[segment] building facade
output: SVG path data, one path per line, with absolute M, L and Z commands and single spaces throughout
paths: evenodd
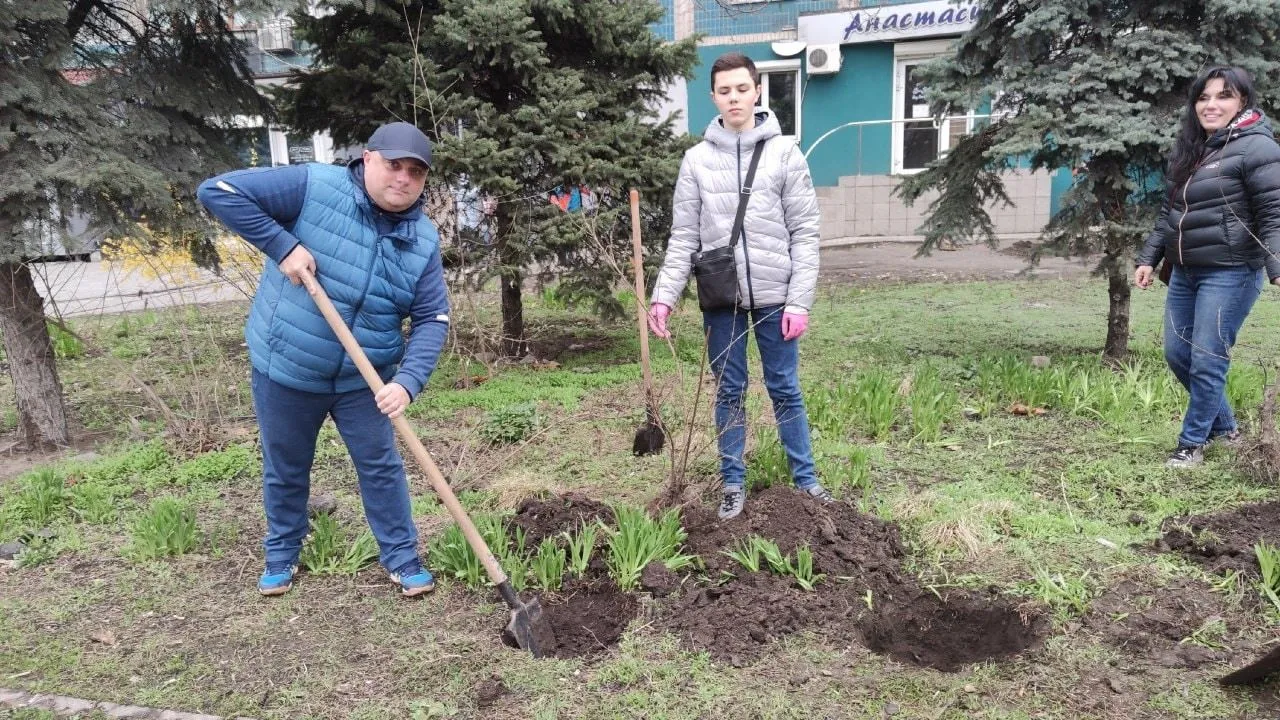
M 246 61 L 258 86 L 265 90 L 283 83 L 293 70 L 307 70 L 312 64 L 311 49 L 295 36 L 293 20 L 283 16 L 238 23 L 234 29 L 244 48 Z M 238 149 L 242 165 L 246 167 L 275 166 L 313 162 L 331 163 L 335 160 L 334 144 L 327 133 L 303 134 L 291 132 L 279 127 L 269 126 L 260 118 L 242 118 L 240 124 L 241 141 Z
M 666 14 L 653 31 L 671 42 L 699 33 L 698 64 L 692 80 L 672 88 L 668 109 L 683 109 L 689 131 L 699 135 L 717 114 L 710 97 L 710 66 L 721 53 L 737 50 L 751 56 L 761 73 L 762 104 L 772 108 L 787 134 L 805 151 L 822 207 L 823 241 L 837 243 L 852 238 L 913 238 L 930 201 L 927 196 L 908 209 L 891 194 L 901 175 L 918 172 L 989 116 L 985 107 L 937 122 L 930 115 L 923 86 L 915 78 L 916 67 L 947 52 L 956 39 L 974 24 L 982 11 L 982 0 L 769 0 L 758 2 L 735 0 L 662 0 Z M 1068 170 L 1052 172 L 1013 171 L 1005 180 L 1015 207 L 988 207 L 999 235 L 1014 238 L 1037 234 L 1044 228 L 1072 179 Z

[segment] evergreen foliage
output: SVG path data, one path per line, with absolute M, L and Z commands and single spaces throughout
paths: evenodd
M 269 115 L 268 106 L 255 88 L 244 61 L 243 47 L 229 26 L 230 0 L 24 0 L 0 3 L 0 328 L 17 399 L 19 436 L 24 445 L 68 443 L 65 406 L 44 317 L 43 303 L 26 262 L 43 256 L 87 252 L 90 248 L 70 244 L 72 230 L 93 239 L 131 235 L 177 242 L 206 265 L 217 264 L 208 225 L 197 213 L 193 195 L 197 181 L 232 163 L 233 118 Z
M 498 277 L 502 285 L 504 350 L 511 355 L 525 352 L 520 284 L 534 270 L 539 283 L 556 279 L 561 300 L 591 303 L 603 316 L 627 312 L 612 294 L 630 255 L 628 189 L 641 190 L 645 226 L 643 235 L 652 251 L 663 247 L 669 227 L 671 191 L 686 141 L 675 136 L 668 121 L 658 121 L 657 110 L 668 82 L 690 75 L 695 59 L 693 40 L 666 45 L 648 29 L 663 10 L 651 0 L 592 2 L 506 0 L 478 3 L 467 0 L 381 0 L 359 3 L 331 0 L 323 17 L 297 16 L 301 34 L 316 46 L 318 69 L 294 75 L 294 89 L 285 92 L 287 122 L 302 130 L 330 130 L 337 144 L 361 145 L 376 126 L 393 118 L 414 121 L 437 142 L 432 178 L 469 197 L 493 197 L 492 237 L 463 233 L 445 238 L 447 259 L 473 285 Z M 549 191 L 583 185 L 599 199 L 595 213 L 565 213 L 548 201 Z
M 960 39 L 954 55 L 930 63 L 920 71 L 936 113 L 962 112 L 990 101 L 995 120 L 964 139 L 928 170 L 905 180 L 899 190 L 908 203 L 937 190 L 924 228 L 926 252 L 943 238 L 996 240 L 984 204 L 1008 201 L 1000 174 L 1015 167 L 1075 172 L 1074 182 L 1042 238 L 1041 249 L 1070 254 L 1102 253 L 1099 270 L 1111 280 L 1106 355 L 1117 359 L 1127 353 L 1129 288 L 1133 253 L 1151 229 L 1164 192 L 1163 174 L 1190 81 L 1208 64 L 1233 64 L 1251 71 L 1265 111 L 1280 105 L 1280 3 L 1254 0 L 988 0 L 976 26 Z

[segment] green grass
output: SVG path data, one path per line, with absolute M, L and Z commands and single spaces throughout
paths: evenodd
M 1219 663 L 1193 670 L 1168 668 L 1104 641 L 1089 623 L 1101 598 L 1136 577 L 1152 595 L 1175 579 L 1208 587 L 1211 621 L 1185 628 L 1173 644 L 1232 648 L 1275 629 L 1257 577 L 1211 575 L 1188 559 L 1151 551 L 1164 518 L 1276 498 L 1276 491 L 1237 472 L 1231 451 L 1214 450 L 1203 468 L 1175 474 L 1160 465 L 1175 438 L 1185 394 L 1163 365 L 1159 343 L 1162 294 L 1135 293 L 1131 361 L 1115 369 L 1097 359 L 1105 332 L 1106 284 L 1082 280 L 826 288 L 813 310 L 815 323 L 803 342 L 801 369 L 820 477 L 838 496 L 901 528 L 906 567 L 940 595 L 961 588 L 1047 612 L 1058 619 L 1043 648 L 1017 660 L 979 664 L 954 675 L 923 670 L 811 633 L 772 644 L 764 660 L 740 669 L 683 646 L 646 613 L 598 660 L 534 660 L 494 640 L 506 616 L 477 560 L 410 460 L 411 491 L 429 566 L 442 580 L 434 596 L 407 604 L 370 562 L 369 541 L 344 564 L 365 534 L 355 473 L 332 425 L 322 430 L 312 485 L 341 499 L 331 527 L 314 529 L 307 548 L 315 567 L 288 596 L 266 603 L 252 590 L 261 560 L 260 470 L 252 430 L 199 453 L 159 439 L 164 420 L 136 391 L 135 374 L 185 417 L 250 417 L 241 333 L 243 307 L 85 319 L 74 326 L 88 341 L 84 355 L 60 360 L 72 409 L 83 422 L 118 438 L 94 460 L 56 463 L 0 484 L 0 543 L 48 527 L 54 537 L 31 541 L 16 568 L 0 572 L 0 677 L 19 688 L 225 715 L 267 718 L 481 717 L 598 718 L 822 717 L 957 720 L 968 718 L 1253 718 L 1259 712 L 1252 698 L 1218 688 Z M 591 345 L 561 354 L 556 366 L 506 366 L 475 388 L 455 389 L 461 357 L 448 353 L 410 414 L 412 422 L 515 582 L 549 596 L 598 554 L 621 581 L 632 583 L 645 558 L 666 556 L 696 574 L 675 525 L 638 513 L 667 478 L 669 457 L 632 458 L 629 443 L 640 418 L 638 347 L 631 320 L 602 324 L 553 296 L 528 295 L 528 322 L 534 336 Z M 616 505 L 621 521 L 606 530 L 592 523 L 536 546 L 508 540 L 504 528 L 520 497 L 575 490 Z M 663 416 L 684 429 L 701 357 L 700 318 L 688 303 L 674 316 L 675 347 L 652 343 Z M 1280 333 L 1280 305 L 1260 301 L 1240 337 L 1227 394 L 1241 416 L 1250 418 Z M 748 475 L 754 488 L 790 480 L 751 347 Z M 762 571 L 803 575 L 820 590 L 827 583 L 796 549 L 789 555 L 731 547 Z M 717 464 L 704 385 L 691 463 L 694 480 L 713 479 Z M 482 295 L 478 318 L 456 311 L 458 327 L 496 327 L 496 307 Z M 1124 681 L 1123 703 L 1098 705 L 1101 676 Z M 492 708 L 477 705 L 477 688 L 497 677 L 508 690 Z M 880 608 L 887 598 L 855 599 L 851 612 Z M 87 639 L 106 627 L 120 640 L 112 647 Z M 1035 354 L 1052 358 L 1045 369 L 1030 366 Z M 1015 404 L 1044 414 L 1014 414 Z

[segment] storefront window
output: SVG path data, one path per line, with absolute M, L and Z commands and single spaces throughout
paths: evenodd
M 896 57 L 894 85 L 893 173 L 911 173 L 921 171 L 951 147 L 964 135 L 970 132 L 973 126 L 972 113 L 951 117 L 936 125 L 930 111 L 927 98 L 927 87 L 917 78 L 918 69 L 925 63 L 939 55 L 949 41 L 929 41 L 917 43 L 901 43 L 894 47 Z

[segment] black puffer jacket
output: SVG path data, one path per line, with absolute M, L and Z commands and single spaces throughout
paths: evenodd
M 1188 181 L 1181 187 L 1171 188 L 1153 230 L 1137 258 L 1136 265 L 1156 265 L 1162 256 L 1169 262 L 1192 267 L 1228 267 L 1246 265 L 1256 268 L 1265 266 L 1270 280 L 1280 276 L 1280 148 L 1266 119 L 1259 111 L 1249 111 L 1227 128 L 1218 131 L 1207 141 L 1204 159 Z

